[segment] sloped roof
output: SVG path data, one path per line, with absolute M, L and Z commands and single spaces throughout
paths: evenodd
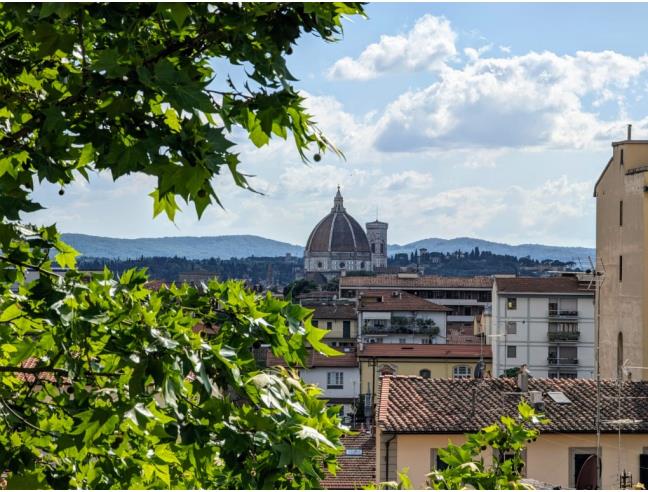
M 365 287 L 372 288 L 400 288 L 404 289 L 423 288 L 492 289 L 493 278 L 481 276 L 473 277 L 449 277 L 433 275 L 410 277 L 404 277 L 398 274 L 381 274 L 374 276 L 345 276 L 340 278 L 340 288 L 361 288 Z
M 310 309 L 315 309 L 311 319 L 339 319 L 348 320 L 357 318 L 357 313 L 354 305 L 350 304 L 340 304 L 334 303 L 332 304 L 326 304 L 306 306 Z
M 482 347 L 476 344 L 405 344 L 383 343 L 368 343 L 364 345 L 363 350 L 358 352 L 358 357 L 380 357 L 425 358 L 446 358 L 450 359 L 459 358 L 474 358 L 478 359 L 483 352 L 484 359 L 492 359 L 491 347 L 486 345 Z
M 400 291 L 388 290 L 373 290 L 360 293 L 359 311 L 414 311 L 437 312 L 451 312 L 450 308 L 428 301 L 420 297 Z M 380 302 L 371 301 L 362 298 L 367 297 L 375 298 L 377 295 L 381 298 Z
M 588 290 L 589 282 L 581 282 L 575 277 L 504 277 L 495 279 L 497 288 L 500 293 L 549 293 L 572 294 L 594 295 L 594 282 Z
M 413 376 L 383 376 L 378 414 L 378 423 L 384 431 L 404 433 L 455 433 L 474 432 L 498 420 L 501 415 L 517 416 L 517 406 L 521 397 L 515 378 L 459 379 L 429 379 Z M 546 416 L 551 422 L 538 428 L 542 432 L 596 433 L 596 381 L 589 379 L 563 379 L 529 378 L 528 390 L 542 392 Z M 612 422 L 620 418 L 639 422 L 622 425 L 623 432 L 635 432 L 648 433 L 648 382 L 624 382 L 621 386 L 621 413 L 618 412 L 618 386 L 615 380 L 602 380 L 601 385 L 601 431 L 606 432 L 617 432 L 617 425 Z M 546 392 L 562 392 L 571 403 L 557 403 Z
M 375 436 L 368 433 L 362 433 L 355 436 L 345 436 L 341 440 L 346 450 L 338 458 L 338 463 L 340 467 L 335 477 L 327 471 L 325 476 L 320 485 L 325 489 L 360 489 L 367 485 L 375 482 L 375 467 L 376 463 L 375 446 Z M 347 454 L 347 450 L 357 450 L 352 454 Z
M 328 367 L 357 367 L 358 365 L 356 353 L 355 351 L 349 352 L 344 352 L 340 355 L 336 356 L 327 356 L 310 349 L 306 359 L 307 368 Z M 272 351 L 268 350 L 266 358 L 266 367 L 281 366 L 287 366 L 284 360 L 273 355 Z

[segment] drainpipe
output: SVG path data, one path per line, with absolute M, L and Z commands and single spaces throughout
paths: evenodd
M 391 441 L 392 441 L 396 438 L 396 434 L 393 434 L 391 438 L 385 442 L 385 481 L 388 482 L 389 480 L 389 450 Z

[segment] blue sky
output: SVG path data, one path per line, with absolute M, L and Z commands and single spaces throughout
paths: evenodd
M 327 154 L 319 164 L 303 165 L 289 142 L 277 141 L 260 150 L 241 140 L 239 146 L 244 170 L 257 176 L 253 181 L 263 197 L 237 190 L 226 175 L 217 181 L 226 210 L 211 208 L 199 222 L 190 206 L 173 224 L 161 217 L 152 221 L 152 205 L 147 195 L 154 185 L 147 177 L 134 176 L 112 183 L 106 175 L 72 186 L 61 198 L 54 186 L 40 188 L 36 195 L 48 209 L 29 218 L 40 223 L 57 222 L 62 231 L 121 237 L 146 237 L 180 235 L 256 234 L 303 245 L 312 227 L 330 209 L 336 185 L 341 184 L 347 208 L 361 223 L 378 217 L 390 223 L 390 242 L 403 243 L 427 237 L 477 237 L 500 242 L 593 246 L 595 241 L 595 206 L 592 187 L 610 155 L 610 141 L 624 139 L 626 123 L 634 123 L 634 137 L 648 139 L 648 60 L 645 33 L 648 5 L 642 4 L 372 4 L 367 7 L 368 18 L 346 21 L 344 40 L 330 44 L 313 37 L 303 37 L 288 62 L 320 127 L 346 154 L 346 162 Z

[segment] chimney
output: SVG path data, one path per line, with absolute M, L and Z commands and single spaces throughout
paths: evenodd
M 528 374 L 527 365 L 523 364 L 519 369 L 517 382 L 519 390 L 525 394 L 528 390 Z
M 633 125 L 629 124 L 627 126 L 627 140 L 630 141 L 631 139 L 632 126 Z

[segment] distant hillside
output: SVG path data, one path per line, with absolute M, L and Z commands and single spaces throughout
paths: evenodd
M 287 253 L 297 256 L 302 256 L 304 250 L 301 246 L 280 242 L 257 236 L 249 235 L 240 235 L 205 237 L 174 237 L 123 239 L 77 234 L 63 234 L 63 240 L 71 245 L 85 256 L 114 259 L 119 258 L 123 259 L 155 256 L 172 257 L 176 256 L 191 259 L 198 259 L 217 258 L 228 259 L 233 257 L 242 258 L 253 256 L 263 256 L 268 257 L 283 256 Z
M 579 247 L 565 247 L 531 244 L 511 245 L 464 237 L 452 239 L 429 238 L 402 245 L 389 245 L 389 255 L 400 253 L 408 253 L 421 248 L 426 248 L 431 252 L 449 253 L 458 250 L 468 252 L 477 247 L 482 251 L 489 251 L 496 254 L 524 257 L 528 256 L 533 259 L 542 260 L 546 259 L 559 260 L 564 262 L 573 261 L 585 268 L 589 267 L 588 257 L 595 258 L 595 249 Z
M 63 239 L 86 256 L 120 259 L 136 258 L 147 256 L 185 257 L 189 259 L 228 258 L 245 258 L 251 256 L 264 257 L 283 256 L 287 253 L 297 256 L 303 255 L 303 247 L 252 235 L 239 235 L 204 237 L 176 237 L 123 239 L 103 237 L 80 234 L 63 234 Z M 451 239 L 429 238 L 402 245 L 389 245 L 389 255 L 401 252 L 409 252 L 425 247 L 431 252 L 449 253 L 458 250 L 467 252 L 476 247 L 483 251 L 519 257 L 529 256 L 533 259 L 542 260 L 547 259 L 580 262 L 585 269 L 589 265 L 588 256 L 595 257 L 595 250 L 590 248 L 549 246 L 533 244 L 511 245 L 470 238 L 459 238 Z

